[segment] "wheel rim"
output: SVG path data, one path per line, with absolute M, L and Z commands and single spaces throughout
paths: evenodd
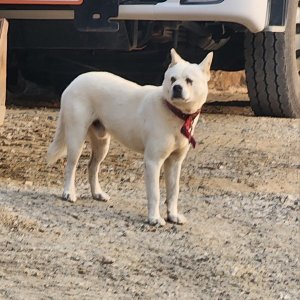
M 296 55 L 298 71 L 299 77 L 300 75 L 300 1 L 298 1 L 297 15 L 296 20 Z

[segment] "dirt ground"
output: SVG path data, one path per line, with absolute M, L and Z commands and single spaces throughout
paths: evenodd
M 299 213 L 300 195 L 300 120 L 279 119 L 254 117 L 248 107 L 206 107 L 196 129 L 197 148 L 190 151 L 183 165 L 179 206 L 189 221 L 186 225 L 180 226 L 169 224 L 162 228 L 148 226 L 146 222 L 146 199 L 145 195 L 142 156 L 129 151 L 113 140 L 110 152 L 102 166 L 101 175 L 102 186 L 112 199 L 107 203 L 92 200 L 88 188 L 86 167 L 89 157 L 88 144 L 80 161 L 77 176 L 77 185 L 80 198 L 74 205 L 61 200 L 64 160 L 51 167 L 46 165 L 45 154 L 54 132 L 58 110 L 40 109 L 11 109 L 7 111 L 5 123 L 0 130 L 0 299 L 292 299 L 300 299 L 300 252 Z M 162 176 L 162 209 L 164 213 L 164 185 Z

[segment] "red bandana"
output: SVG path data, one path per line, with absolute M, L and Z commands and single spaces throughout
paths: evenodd
M 183 135 L 188 139 L 189 143 L 191 143 L 193 147 L 194 149 L 196 145 L 196 143 L 195 138 L 191 135 L 192 127 L 194 119 L 200 114 L 200 109 L 195 112 L 196 113 L 188 114 L 184 113 L 180 110 L 165 100 L 165 102 L 167 106 L 176 116 L 185 121 L 183 125 L 180 130 Z

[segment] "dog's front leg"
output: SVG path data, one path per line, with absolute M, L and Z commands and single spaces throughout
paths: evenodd
M 160 203 L 160 197 L 159 182 L 160 170 L 162 165 L 162 161 L 149 159 L 145 158 L 145 176 L 146 188 L 148 204 L 148 221 L 150 225 L 154 225 L 159 224 L 157 225 L 163 226 L 167 223 L 165 221 L 160 215 L 159 207 Z
M 185 153 L 180 153 L 180 155 L 173 154 L 166 160 L 164 165 L 165 169 L 166 190 L 167 194 L 167 220 L 172 223 L 180 224 L 184 224 L 186 222 L 186 218 L 181 214 L 178 213 L 178 207 L 177 209 L 179 190 L 179 183 L 181 168 L 182 163 L 186 155 L 187 150 L 183 152 Z

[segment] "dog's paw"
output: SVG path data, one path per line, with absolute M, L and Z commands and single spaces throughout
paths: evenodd
M 110 200 L 110 196 L 106 193 L 104 192 L 100 192 L 102 193 L 97 193 L 93 194 L 93 199 L 100 201 L 102 201 L 106 202 Z
M 71 202 L 76 202 L 76 199 L 77 201 L 76 195 L 72 195 L 71 193 L 67 192 L 63 192 L 62 197 L 63 200 Z
M 148 218 L 148 222 L 150 225 L 154 225 L 163 226 L 167 223 L 166 222 L 163 218 L 159 217 L 157 218 Z
M 168 222 L 181 225 L 187 222 L 187 219 L 181 214 L 173 215 L 169 214 L 167 220 Z

